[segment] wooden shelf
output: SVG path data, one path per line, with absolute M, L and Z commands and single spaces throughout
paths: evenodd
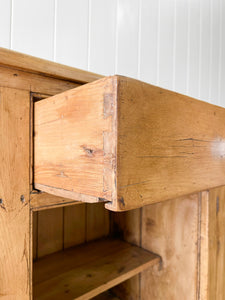
M 52 299 L 56 300 L 59 299 L 90 299 L 137 274 L 151 266 L 159 263 L 160 259 L 158 256 L 141 248 L 119 240 L 111 239 L 105 239 L 88 243 L 53 254 L 49 255 L 34 262 L 34 286 L 33 291 L 34 295 L 34 299 L 48 300 Z

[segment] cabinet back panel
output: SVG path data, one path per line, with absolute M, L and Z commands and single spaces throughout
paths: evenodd
M 90 204 L 81 203 L 71 206 L 51 209 L 35 212 L 33 212 L 33 256 L 34 260 L 38 258 L 79 244 L 96 239 L 110 235 L 109 234 L 109 212 L 104 207 L 104 203 Z

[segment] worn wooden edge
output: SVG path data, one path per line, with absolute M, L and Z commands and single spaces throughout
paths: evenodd
M 31 256 L 31 222 L 29 206 L 29 117 L 30 113 L 29 92 L 16 89 L 6 88 L 0 87 L 0 117 L 1 121 L 0 126 L 0 159 L 1 163 L 0 176 L 0 196 L 1 200 L 0 209 L 0 225 L 1 229 L 0 234 L 0 275 L 1 279 L 0 290 L 0 297 L 7 299 L 29 299 L 31 292 L 31 275 L 32 271 Z
M 108 101 L 104 101 L 104 110 L 107 111 L 109 110 L 108 107 L 110 107 L 110 112 L 108 114 L 112 116 L 112 133 L 114 137 L 114 139 L 111 138 L 110 134 L 104 134 L 104 155 L 106 155 L 107 157 L 106 149 L 110 147 L 106 147 L 107 144 L 110 144 L 111 151 L 112 157 L 111 168 L 110 172 L 112 177 L 111 180 L 112 191 L 111 195 L 111 199 L 107 199 L 110 200 L 105 204 L 105 208 L 112 211 L 119 211 L 118 206 L 117 186 L 118 178 L 117 165 L 118 143 L 118 96 L 119 80 L 120 76 L 116 75 L 108 77 L 108 79 L 112 80 L 112 95 L 110 101 L 106 95 L 104 97 L 108 99 Z M 103 172 L 107 174 L 106 170 Z
M 70 81 L 74 81 L 84 83 L 90 82 L 98 79 L 103 76 L 97 74 L 71 67 L 39 58 L 29 55 L 10 50 L 0 47 L 0 65 L 11 67 L 15 69 L 24 70 L 28 72 L 39 74 L 66 80 Z
M 35 189 L 51 194 L 57 196 L 61 198 L 66 198 L 68 202 L 70 198 L 71 202 L 78 201 L 89 203 L 93 203 L 104 202 L 108 200 L 101 198 L 88 195 L 81 194 L 74 192 L 58 188 L 48 186 L 36 183 L 34 185 Z M 39 197 L 36 197 L 34 201 L 34 199 L 32 199 L 31 204 L 34 208 L 36 206 L 35 201 L 37 204 L 37 200 L 35 200 Z M 56 197 L 53 198 L 53 200 L 58 202 Z M 46 202 L 48 201 L 46 197 Z
M 3 87 L 15 88 L 17 89 L 30 91 L 32 93 L 46 94 L 48 98 L 49 97 L 55 94 L 57 94 L 76 87 L 82 84 L 78 82 L 67 81 L 62 79 L 51 77 L 46 75 L 42 75 L 35 73 L 31 73 L 25 70 L 21 70 L 10 67 L 4 65 L 0 65 L 0 86 Z
M 143 205 L 141 202 L 139 205 L 132 206 L 128 208 L 123 208 L 123 199 L 122 199 L 118 197 L 117 201 L 114 203 L 110 201 L 106 202 L 105 204 L 105 208 L 113 212 L 127 212 L 132 211 L 136 209 L 140 209 L 143 207 L 156 204 L 159 203 L 170 201 L 174 199 L 180 198 L 193 195 L 193 194 L 197 194 L 201 192 L 201 190 L 197 190 L 197 191 L 184 194 L 177 195 L 173 197 L 171 197 L 167 199 L 163 199 L 160 201 L 156 200 L 151 202 Z M 206 191 L 208 190 L 203 190 Z M 116 204 L 118 205 L 115 205 Z
M 225 204 L 225 186 L 221 186 L 217 188 L 210 189 L 209 193 L 209 197 L 208 218 L 209 216 L 208 225 L 208 278 L 206 278 L 207 282 L 208 292 L 208 299 L 225 299 L 225 261 Z
M 208 272 L 209 252 L 209 247 L 208 249 L 209 243 L 209 200 L 210 190 L 204 190 L 206 191 L 202 191 L 199 195 L 199 220 L 198 243 L 198 276 L 197 281 L 198 279 L 197 285 L 198 289 L 197 292 L 198 299 L 201 300 L 208 299 L 208 282 L 209 276 Z
M 63 197 L 57 196 L 43 192 L 39 192 L 34 190 L 32 192 L 31 190 L 30 201 L 30 207 L 32 211 L 38 211 L 47 209 L 52 208 L 61 207 L 79 204 L 83 202 L 65 198 Z

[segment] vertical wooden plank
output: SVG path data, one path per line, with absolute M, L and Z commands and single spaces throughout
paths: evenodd
M 175 2 L 175 38 L 174 44 L 175 42 L 174 56 L 175 54 L 174 69 L 174 90 L 183 94 L 187 93 L 186 92 L 187 76 L 187 45 L 188 37 L 187 39 L 188 29 L 188 0 L 181 1 L 177 0 Z
M 53 59 L 54 31 L 54 0 L 45 1 L 45 0 L 36 1 L 24 0 L 19 1 L 13 1 L 14 5 L 13 8 L 12 47 L 13 49 L 18 51 L 36 56 L 47 59 Z
M 63 208 L 53 208 L 55 209 L 51 209 L 38 212 L 38 254 L 37 252 L 38 257 L 41 257 L 54 252 L 59 251 L 63 249 Z
M 87 61 L 88 55 L 88 0 L 57 0 L 56 19 L 56 47 L 55 51 L 56 57 L 56 61 L 68 65 L 73 66 L 78 68 L 87 69 L 88 65 Z
M 200 223 L 199 230 L 200 228 L 199 237 L 199 268 L 198 273 L 199 271 L 198 287 L 197 296 L 199 300 L 204 300 L 209 299 L 208 296 L 208 269 L 209 253 L 208 249 L 209 239 L 209 234 L 208 236 L 209 230 L 209 195 L 208 191 L 204 191 L 200 193 L 199 205 L 200 209 L 200 215 L 199 213 L 200 221 L 199 219 Z
M 215 104 L 219 104 L 218 98 L 219 94 L 218 91 L 219 91 L 218 86 L 219 78 L 220 48 L 220 0 L 215 0 L 211 2 L 212 4 L 210 8 L 210 19 L 211 17 L 210 30 L 210 62 L 210 94 L 209 96 L 213 103 Z
M 139 0 L 120 0 L 116 2 L 118 6 L 117 9 L 117 34 L 116 65 L 115 73 L 124 75 L 132 77 L 137 77 L 138 69 L 138 35 L 139 13 Z
M 11 1 L 7 0 L 0 0 L 0 8 L 1 6 L 0 13 L 0 43 L 1 47 L 10 48 L 10 42 L 11 24 Z
M 159 57 L 158 62 L 159 63 L 158 68 L 158 80 L 157 85 L 166 88 L 173 89 L 173 70 L 174 48 L 174 7 L 175 1 L 173 0 L 167 1 L 169 0 L 161 0 L 159 10 L 159 20 L 160 24 L 159 29 L 159 44 L 158 53 Z
M 64 242 L 64 248 L 68 248 L 85 242 L 86 226 L 86 206 L 85 202 L 80 204 L 74 205 L 75 206 L 64 207 L 64 239 L 63 244 Z
M 220 69 L 219 88 L 219 105 L 225 107 L 225 84 L 224 86 L 225 78 L 225 17 L 224 19 L 225 13 L 225 3 L 224 1 L 220 1 L 220 28 L 221 32 L 220 33 L 221 39 L 220 52 L 221 50 L 220 56 L 221 54 L 220 61 Z
M 197 98 L 199 97 L 199 56 L 200 50 L 199 52 L 200 40 L 200 0 L 195 0 L 197 1 L 189 1 L 188 4 L 188 55 L 187 86 L 187 94 L 190 96 Z
M 0 242 L 0 295 L 5 299 L 29 299 L 30 287 L 30 223 L 29 200 L 29 131 L 30 125 L 29 121 L 30 101 L 30 97 L 29 92 L 20 90 L 5 88 L 0 88 L 0 159 L 1 163 L 0 174 Z
M 33 228 L 32 230 L 33 242 L 32 246 L 33 250 L 33 258 L 34 260 L 37 259 L 37 247 L 38 239 L 37 241 L 38 237 L 38 212 L 33 212 Z
M 208 270 L 209 274 L 208 275 L 209 295 L 208 299 L 212 299 L 221 300 L 225 299 L 225 186 L 210 190 L 209 195 L 209 249 L 209 256 L 208 254 L 209 261 Z
M 104 207 L 104 203 L 93 203 L 91 204 L 87 204 L 86 209 L 87 209 L 86 214 L 86 240 L 89 241 L 103 237 L 108 235 L 109 233 L 109 211 Z
M 140 65 L 139 69 L 140 73 L 140 79 L 146 82 L 157 85 L 157 60 L 158 54 L 157 50 L 159 21 L 158 21 L 159 13 L 158 15 L 159 7 L 159 1 L 150 0 L 142 0 L 140 10 L 141 8 L 141 13 L 140 18 L 141 16 L 140 41 Z
M 96 1 L 90 1 L 91 5 L 89 9 L 90 9 L 90 23 L 89 27 L 90 31 L 89 35 L 90 39 L 89 50 L 90 55 L 89 60 L 89 70 L 93 72 L 101 74 L 108 75 L 114 74 L 115 66 L 115 48 L 116 10 L 116 1 L 94 0 Z
M 111 213 L 112 225 L 111 223 L 112 229 L 112 234 L 132 244 L 136 245 L 141 246 L 141 223 L 142 209 L 134 209 L 136 210 L 126 211 L 128 212 Z M 140 274 L 130 279 L 113 288 L 113 292 L 120 298 L 124 300 L 140 300 Z
M 128 211 L 115 213 L 117 212 L 111 212 L 112 224 L 112 234 L 113 234 L 130 243 L 136 245 L 140 246 L 141 238 L 140 228 L 141 216 L 141 209 L 136 209 Z
M 145 271 L 141 275 L 141 300 L 150 299 L 164 300 L 166 295 L 167 300 L 179 299 L 186 300 L 196 300 L 198 263 L 198 232 L 199 210 L 198 205 L 199 203 L 198 194 L 193 195 L 147 206 L 143 208 L 142 227 L 142 244 L 143 248 L 158 254 L 162 257 L 162 264 L 160 268 L 157 266 Z
M 199 95 L 200 99 L 207 101 L 208 101 L 212 100 L 209 98 L 210 75 L 209 70 L 210 72 L 210 1 L 212 0 L 200 0 L 200 11 L 201 15 L 200 22 L 200 37 L 201 35 L 200 43 L 200 85 L 199 90 L 200 88 L 200 94 Z

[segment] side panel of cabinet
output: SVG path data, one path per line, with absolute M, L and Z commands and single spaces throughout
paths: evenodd
M 225 187 L 220 187 L 209 191 L 208 214 L 208 279 L 208 300 L 221 300 L 225 299 Z
M 189 196 L 175 199 L 147 206 L 143 208 L 123 213 L 113 214 L 112 221 L 112 226 L 114 229 L 114 233 L 127 240 L 155 253 L 159 253 L 162 258 L 162 262 L 160 266 L 153 267 L 148 270 L 116 287 L 113 290 L 121 299 L 144 300 L 152 299 L 157 300 L 162 300 L 166 299 L 171 300 L 195 300 L 198 289 L 199 260 L 198 262 L 199 248 L 199 228 L 200 224 L 199 209 L 199 194 Z
M 137 209 L 129 211 L 116 213 L 111 212 L 111 220 L 112 234 L 134 245 L 141 246 L 141 227 L 142 213 L 142 209 Z M 121 299 L 126 300 L 140 300 L 141 289 L 140 288 L 140 281 L 141 275 L 139 274 L 113 288 L 113 292 Z
M 110 229 L 109 227 L 110 219 L 109 211 L 104 208 L 104 203 L 98 203 L 90 204 L 80 203 L 75 205 L 61 208 L 54 208 L 33 213 L 33 260 L 58 251 L 81 244 L 85 242 L 101 238 L 109 235 Z
M 0 247 L 0 296 L 7 300 L 24 299 L 29 299 L 30 291 L 30 276 L 31 272 L 30 257 L 30 222 L 29 199 L 29 169 L 30 151 L 29 147 L 30 129 L 30 92 L 7 88 L 0 88 L 0 159 L 1 163 L 0 172 Z
M 166 300 L 195 300 L 198 286 L 198 258 L 199 210 L 199 194 L 175 199 L 145 207 L 143 208 L 142 231 L 142 246 L 146 249 L 158 253 L 162 258 L 162 263 L 161 268 L 155 267 L 142 273 L 141 278 L 141 288 L 142 292 L 141 299 L 151 299 L 164 300 L 166 296 Z
M 162 263 L 160 268 L 154 267 L 143 272 L 139 278 L 134 278 L 114 288 L 114 291 L 123 299 L 140 299 L 144 300 L 149 299 L 162 300 L 166 299 L 171 300 L 192 300 L 196 299 L 203 300 L 223 300 L 225 296 L 225 186 L 196 194 L 159 203 L 147 206 L 141 209 L 141 213 L 133 213 L 129 212 L 113 215 L 113 221 L 112 225 L 115 232 L 123 238 L 140 245 L 147 250 L 158 253 L 162 258 Z

